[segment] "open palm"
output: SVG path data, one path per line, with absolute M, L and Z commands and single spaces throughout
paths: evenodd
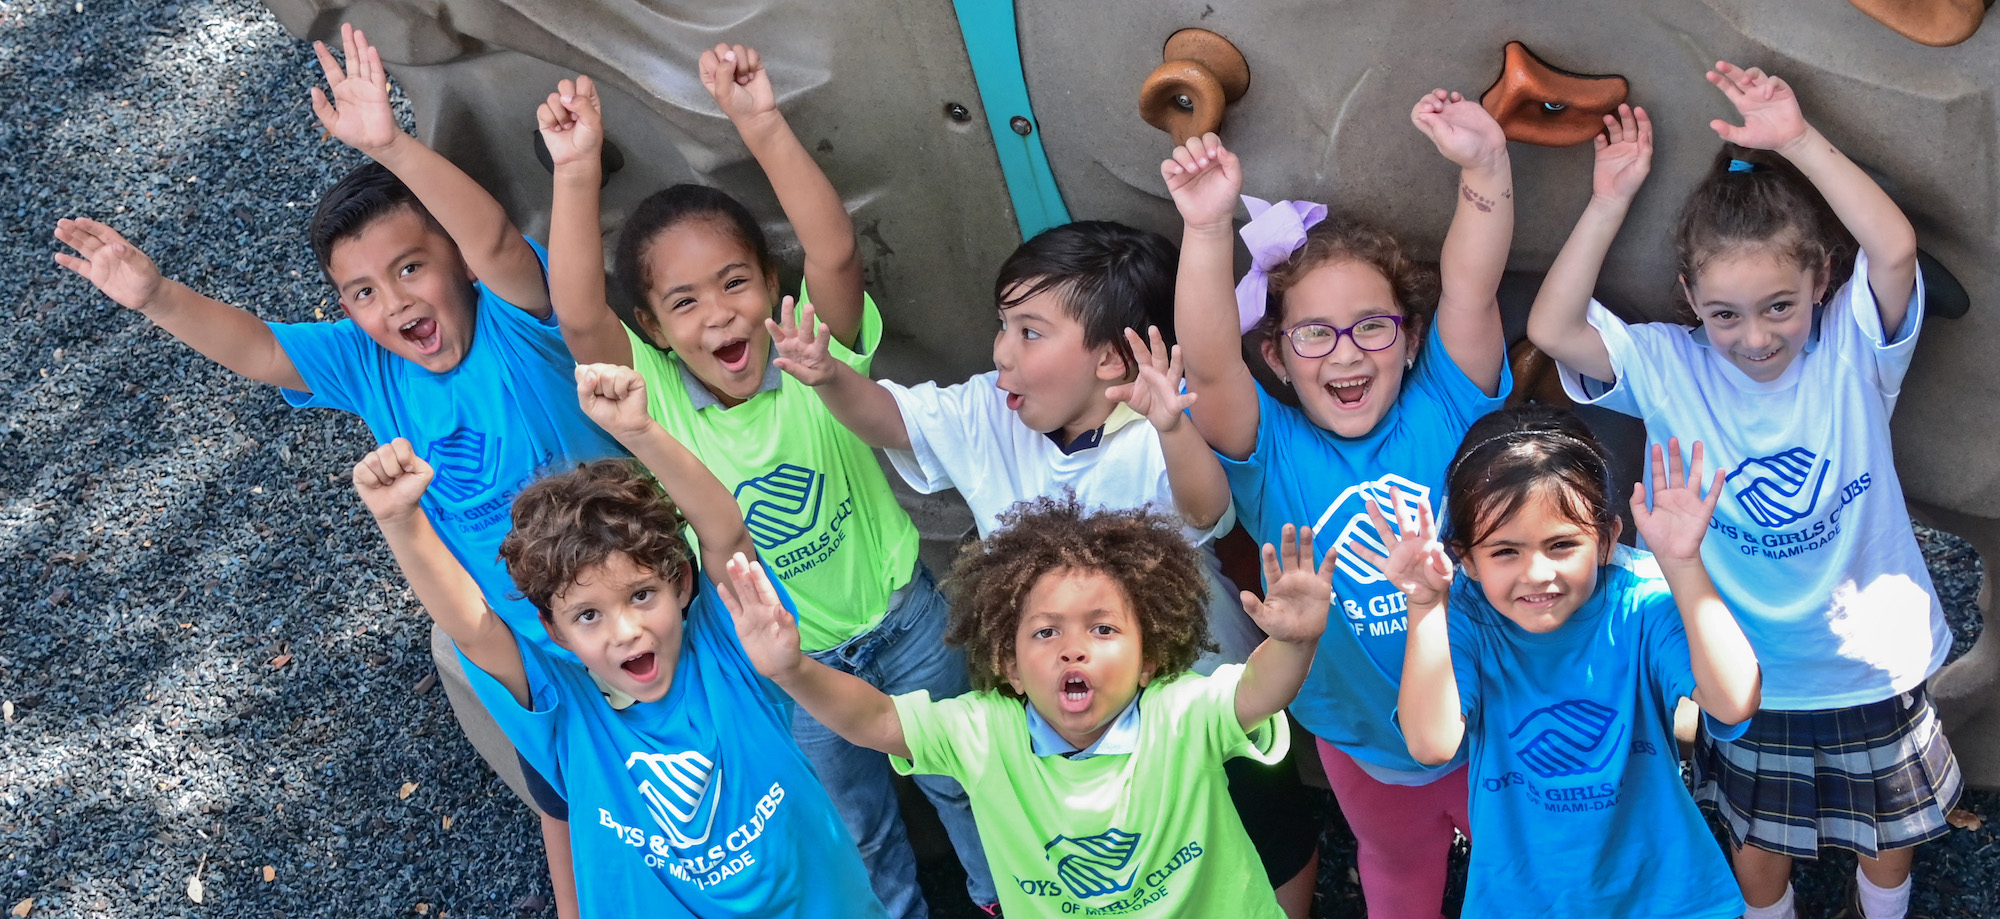
M 315 52 L 331 90 L 331 102 L 316 86 L 312 91 L 312 108 L 330 134 L 347 145 L 365 153 L 385 148 L 401 134 L 389 99 L 387 77 L 377 50 L 367 42 L 365 35 L 350 24 L 342 23 L 343 66 L 323 43 L 315 41 Z
M 150 258 L 109 226 L 87 218 L 59 220 L 55 234 L 58 240 L 76 251 L 78 255 L 58 254 L 54 257 L 60 265 L 82 276 L 114 301 L 127 308 L 142 309 L 158 294 L 164 280 Z
M 1680 445 L 1677 438 L 1670 438 L 1664 452 L 1672 457 L 1668 461 L 1658 443 L 1652 447 L 1652 503 L 1648 509 L 1643 484 L 1635 484 L 1632 507 L 1636 528 L 1650 550 L 1661 559 L 1686 560 L 1697 558 L 1727 477 L 1726 471 L 1718 469 L 1706 499 L 1702 495 L 1703 444 L 1695 441 L 1691 460 L 1684 473 Z
M 1377 566 L 1385 578 L 1403 592 L 1411 608 L 1428 608 L 1443 602 L 1449 592 L 1453 577 L 1453 566 L 1438 538 L 1435 522 L 1425 501 L 1405 501 L 1399 490 L 1392 486 L 1390 496 L 1395 521 L 1393 525 L 1385 517 L 1379 504 L 1370 499 L 1368 509 L 1379 542 L 1388 548 L 1387 556 L 1365 548 L 1356 549 L 1362 559 Z M 1415 504 L 1415 520 L 1411 521 L 1404 511 L 1405 504 Z
M 1778 150 L 1804 136 L 1808 128 L 1795 94 L 1786 82 L 1755 67 L 1746 70 L 1719 60 L 1715 69 L 1707 73 L 1707 79 L 1725 94 L 1744 120 L 1744 125 L 1736 126 L 1720 120 L 1711 121 L 1711 126 L 1724 141 L 1755 149 Z
M 1644 109 L 1621 104 L 1616 115 L 1605 115 L 1606 130 L 1595 139 L 1595 160 L 1593 172 L 1593 193 L 1600 197 L 1628 201 L 1634 197 L 1650 170 L 1653 140 L 1650 120 Z
M 1265 543 L 1261 553 L 1266 592 L 1262 601 L 1248 591 L 1242 592 L 1241 599 L 1246 612 L 1269 637 L 1282 642 L 1295 643 L 1316 641 L 1323 632 L 1333 596 L 1331 583 L 1335 562 L 1334 550 L 1330 550 L 1316 568 L 1313 564 L 1314 540 L 1312 528 L 1286 524 L 1281 531 L 1280 547 Z
M 1149 327 L 1151 346 L 1129 327 L 1124 333 L 1138 367 L 1136 380 L 1106 389 L 1107 398 L 1127 404 L 1132 410 L 1146 417 L 1157 430 L 1164 432 L 1175 431 L 1184 417 L 1183 412 L 1197 400 L 1194 393 L 1182 391 L 1183 376 L 1180 347 L 1176 345 L 1169 349 L 1157 327 Z
M 740 643 L 755 669 L 766 678 L 775 678 L 797 668 L 801 663 L 800 640 L 795 620 L 779 598 L 762 566 L 738 553 L 726 564 L 731 589 L 717 592 L 732 617 Z

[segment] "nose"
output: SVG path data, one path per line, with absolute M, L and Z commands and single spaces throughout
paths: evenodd
M 1360 348 L 1350 330 L 1338 335 L 1334 349 L 1328 354 L 1326 359 L 1338 364 L 1352 364 L 1363 360 L 1367 352 Z
M 1014 348 L 1007 333 L 1004 329 L 996 335 L 993 346 L 993 360 L 997 370 L 1011 370 L 1014 364 Z
M 1753 318 L 1746 326 L 1743 339 L 1744 347 L 1748 350 L 1755 352 L 1762 352 L 1768 350 L 1778 337 L 1766 322 L 1760 318 Z
M 1531 556 L 1525 577 L 1532 583 L 1542 583 L 1553 579 L 1556 568 L 1554 561 L 1548 555 L 1541 553 L 1536 553 Z
M 612 634 L 615 641 L 619 644 L 628 644 L 637 640 L 640 636 L 642 631 L 639 618 L 636 614 L 628 610 L 622 610 L 613 614 L 613 625 Z
M 1061 661 L 1067 664 L 1079 664 L 1087 661 L 1087 651 L 1079 644 L 1066 646 L 1060 653 Z

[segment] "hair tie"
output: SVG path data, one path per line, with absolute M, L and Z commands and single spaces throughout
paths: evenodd
M 1728 171 L 1734 173 L 1747 173 L 1755 171 L 1758 168 L 1756 164 L 1751 162 L 1732 158 L 1729 162 L 1728 167 Z
M 1326 205 L 1300 201 L 1279 201 L 1274 204 L 1245 194 L 1242 199 L 1252 218 L 1239 232 L 1251 255 L 1252 266 L 1236 287 L 1240 331 L 1247 332 L 1261 319 L 1266 310 L 1269 272 L 1283 263 L 1304 244 L 1307 230 L 1325 219 L 1328 212 Z

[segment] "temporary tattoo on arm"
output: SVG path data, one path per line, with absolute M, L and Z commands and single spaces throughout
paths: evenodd
M 1461 196 L 1466 202 L 1470 203 L 1482 212 L 1491 212 L 1496 203 L 1494 199 L 1482 195 L 1474 190 L 1467 184 L 1462 181 L 1460 187 Z M 1503 197 L 1511 198 L 1511 190 L 1503 193 Z

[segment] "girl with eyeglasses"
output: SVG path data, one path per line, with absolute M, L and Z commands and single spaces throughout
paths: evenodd
M 1243 177 L 1239 159 L 1213 134 L 1189 139 L 1161 168 L 1185 224 L 1175 310 L 1187 385 L 1200 398 L 1189 411 L 1196 427 L 1222 459 L 1241 521 L 1258 541 L 1273 541 L 1285 522 L 1313 523 L 1317 553 L 1337 551 L 1337 615 L 1322 636 L 1310 675 L 1290 711 L 1319 738 L 1318 751 L 1339 804 L 1359 842 L 1358 866 L 1369 915 L 1378 919 L 1437 919 L 1454 832 L 1470 835 L 1463 753 L 1431 766 L 1414 759 L 1394 719 L 1405 651 L 1405 597 L 1373 561 L 1386 549 L 1367 513 L 1371 500 L 1386 506 L 1393 488 L 1413 526 L 1420 508 L 1439 516 L 1447 462 L 1472 422 L 1500 406 L 1511 387 L 1496 293 L 1505 266 L 1514 220 L 1510 162 L 1502 129 L 1475 101 L 1438 89 L 1418 100 L 1410 118 L 1459 170 L 1456 211 L 1435 273 L 1411 260 L 1391 234 L 1312 203 L 1243 198 L 1253 219 L 1241 230 L 1254 264 L 1232 297 L 1232 221 Z M 1262 357 L 1296 395 L 1296 408 L 1256 384 L 1243 357 L 1242 335 L 1258 328 Z

